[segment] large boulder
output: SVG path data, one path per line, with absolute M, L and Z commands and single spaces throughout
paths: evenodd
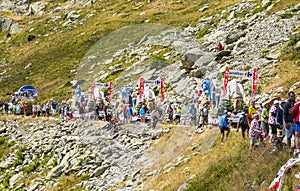
M 232 32 L 231 30 L 225 40 L 226 45 L 227 44 L 230 44 L 237 41 L 237 40 L 246 35 L 246 33 L 244 31 L 240 30 L 232 30 Z
M 44 2 L 35 2 L 33 3 L 32 3 L 30 7 L 31 11 L 31 13 L 36 14 L 44 15 L 42 14 L 44 14 L 44 10 L 46 6 L 46 3 Z
M 206 53 L 201 50 L 198 48 L 193 48 L 195 49 L 188 50 L 184 55 L 182 60 L 183 68 L 190 70 L 191 70 L 192 67 L 196 62 L 199 58 L 206 54 Z

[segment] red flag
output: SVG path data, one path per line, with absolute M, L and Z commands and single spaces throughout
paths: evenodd
M 141 100 L 144 92 L 144 78 L 141 78 L 140 81 L 140 89 L 139 96 Z
M 164 97 L 164 90 L 165 92 L 164 87 L 164 79 L 161 79 L 161 87 L 160 96 L 160 100 L 163 101 Z
M 94 92 L 95 84 L 93 80 L 92 82 L 90 95 L 90 99 L 92 99 L 94 95 Z
M 112 82 L 109 82 L 109 103 L 110 101 L 112 96 L 113 86 Z
M 224 74 L 224 91 L 226 95 L 227 86 L 228 84 L 228 80 L 229 68 L 230 67 L 226 66 Z
M 254 68 L 253 74 L 252 89 L 252 95 L 253 97 L 255 93 L 257 88 L 258 82 L 258 75 L 257 68 Z

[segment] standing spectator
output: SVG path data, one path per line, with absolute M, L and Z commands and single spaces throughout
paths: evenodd
M 24 112 L 24 116 L 27 116 L 28 108 L 28 103 L 26 102 L 24 102 L 23 106 Z
M 49 117 L 50 113 L 50 102 L 47 102 L 45 105 L 46 117 Z
M 229 135 L 230 131 L 229 119 L 227 118 L 231 117 L 231 112 L 229 112 L 225 111 L 225 114 L 221 116 L 220 120 L 219 121 L 218 125 L 220 129 L 221 135 L 221 144 L 224 144 L 224 132 L 227 131 L 226 136 L 226 141 Z
M 130 103 L 126 109 L 126 119 L 127 121 L 125 122 L 130 123 L 131 123 L 133 114 L 133 112 L 131 104 Z
M 127 107 L 126 103 L 123 103 L 122 110 L 123 120 L 124 124 L 127 120 Z
M 55 117 L 56 113 L 57 102 L 55 102 L 52 98 L 51 102 L 52 116 Z
M 265 102 L 263 105 L 264 108 L 263 109 L 261 114 L 262 124 L 262 129 L 266 136 L 269 136 L 269 127 L 268 122 L 269 116 L 270 106 L 270 102 Z
M 159 117 L 159 113 L 156 107 L 155 106 L 151 113 L 152 125 L 153 128 L 156 128 L 157 122 Z
M 239 119 L 239 121 L 237 125 L 237 131 L 236 129 L 237 133 L 240 126 L 242 130 L 242 136 L 244 140 L 245 138 L 245 134 L 246 130 L 248 134 L 249 129 L 249 124 L 247 116 L 248 115 L 244 112 L 246 111 L 243 111 L 240 116 Z
M 300 155 L 300 147 L 299 143 L 300 133 L 300 96 L 298 96 L 297 99 L 297 103 L 295 103 L 292 109 L 292 116 L 294 120 L 295 124 L 295 138 L 296 150 L 296 154 Z
M 176 124 L 180 124 L 181 114 L 182 116 L 182 110 L 180 106 L 181 105 L 178 105 L 175 112 L 175 116 Z
M 106 108 L 106 120 L 110 122 L 112 119 L 112 115 L 113 111 L 112 113 L 112 107 L 111 109 L 110 104 L 108 104 Z
M 255 106 L 255 100 L 251 100 L 251 103 L 248 109 L 248 113 L 250 114 L 252 119 L 254 118 L 254 114 L 258 113 L 257 112 L 257 110 Z
M 141 120 L 142 123 L 145 123 L 145 117 L 146 113 L 145 104 L 142 104 L 142 106 L 139 111 L 139 113 Z
M 207 129 L 208 121 L 208 116 L 210 108 L 207 102 L 205 102 L 203 107 L 202 110 L 201 115 L 202 113 L 202 126 L 204 129 L 204 124 Z
M 168 113 L 167 111 L 168 114 L 169 124 L 172 124 L 173 119 L 173 115 L 174 111 L 171 101 L 168 107 Z
M 268 122 L 271 127 L 271 142 L 272 142 L 276 139 L 277 135 L 277 131 L 276 116 L 277 109 L 279 106 L 279 101 L 277 100 L 275 100 L 272 107 L 270 109 Z
M 261 135 L 262 131 L 260 127 L 259 126 L 259 115 L 257 112 L 255 115 L 254 113 L 254 118 L 251 123 L 249 132 L 250 142 L 250 150 L 249 148 L 250 155 L 251 155 L 253 151 L 254 145 L 259 137 L 262 143 Z
M 289 152 L 292 153 L 291 140 L 292 137 L 295 132 L 295 126 L 292 115 L 291 116 L 293 105 L 294 107 L 296 94 L 292 91 L 291 90 L 288 94 L 289 99 L 288 100 L 284 105 L 283 117 L 284 119 L 284 125 L 286 132 L 287 143 L 288 149 Z
M 40 117 L 41 112 L 41 108 L 39 102 L 36 106 L 37 112 L 37 117 Z
M 197 126 L 197 110 L 194 104 L 192 104 L 189 110 L 189 116 L 191 121 L 191 125 L 193 126 Z
M 279 107 L 277 108 L 276 115 L 276 120 L 277 132 L 277 136 L 280 142 L 284 141 L 283 140 L 284 134 L 283 128 L 284 130 L 283 125 L 283 109 L 285 102 L 286 101 L 282 100 L 281 99 Z
M 137 94 L 134 92 L 132 96 L 132 106 L 135 110 L 136 106 L 137 98 Z
M 34 102 L 32 106 L 32 111 L 33 113 L 32 118 L 36 118 L 37 110 L 37 106 Z

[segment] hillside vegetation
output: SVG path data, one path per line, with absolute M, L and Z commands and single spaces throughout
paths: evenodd
M 146 22 L 155 23 L 161 23 L 177 27 L 183 27 L 194 24 L 200 18 L 209 16 L 222 11 L 227 6 L 233 5 L 239 1 L 214 0 L 209 2 L 204 0 L 195 2 L 190 0 L 180 1 L 154 1 L 148 4 L 146 1 L 96 1 L 93 6 L 82 9 L 79 7 L 74 9 L 80 12 L 80 21 L 69 27 L 61 26 L 66 13 L 47 14 L 42 16 L 36 15 L 32 17 L 18 17 L 9 12 L 1 13 L 1 16 L 10 17 L 23 24 L 23 30 L 20 34 L 9 35 L 4 31 L 0 33 L 2 41 L 0 45 L 1 69 L 6 71 L 5 76 L 9 76 L 0 83 L 1 92 L 1 96 L 5 96 L 9 92 L 13 92 L 23 85 L 30 84 L 36 87 L 39 91 L 41 101 L 45 98 L 54 97 L 60 100 L 70 96 L 66 93 L 72 88 L 63 86 L 68 82 L 74 80 L 76 72 L 81 60 L 88 50 L 93 45 L 100 39 L 111 32 L 122 27 Z M 288 6 L 295 5 L 298 1 L 281 1 L 275 5 L 272 9 L 276 11 Z M 57 23 L 48 21 L 55 16 L 61 16 Z M 55 3 L 63 7 L 67 5 L 68 1 L 61 3 L 57 0 Z M 203 7 L 209 3 L 209 8 L 202 12 L 198 10 Z M 51 10 L 55 5 L 50 1 L 47 10 Z M 32 41 L 28 41 L 29 34 L 35 37 Z M 24 69 L 28 64 L 32 64 L 29 69 Z

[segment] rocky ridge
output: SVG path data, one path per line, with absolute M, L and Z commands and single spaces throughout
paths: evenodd
M 53 120 L 33 120 L 29 122 L 22 122 L 22 120 L 16 119 L 1 121 L 1 137 L 10 136 L 9 142 L 15 142 L 15 147 L 19 148 L 1 160 L 0 167 L 2 172 L 1 181 L 6 177 L 10 177 L 8 181 L 9 185 L 8 188 L 1 185 L 3 189 L 42 190 L 51 188 L 59 183 L 59 179 L 62 174 L 74 173 L 79 177 L 86 176 L 90 178 L 76 185 L 73 189 L 82 188 L 89 190 L 107 190 L 110 188 L 114 188 L 123 181 L 129 181 L 126 187 L 130 187 L 140 181 L 142 176 L 142 171 L 135 168 L 137 161 L 143 162 L 147 160 L 144 154 L 154 140 L 169 132 L 170 129 L 149 129 L 145 126 L 141 125 L 130 125 L 122 126 L 118 129 L 114 128 L 108 128 L 105 122 L 98 122 L 83 123 L 74 121 L 63 123 Z M 27 188 L 24 183 L 20 184 L 20 180 L 32 173 L 29 169 L 35 164 L 37 169 L 32 170 L 37 175 L 31 181 Z

